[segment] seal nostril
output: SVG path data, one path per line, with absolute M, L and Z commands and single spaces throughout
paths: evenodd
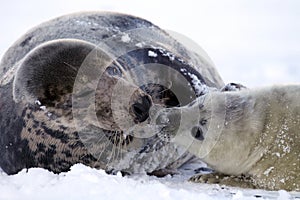
M 149 96 L 144 96 L 142 99 L 143 104 L 147 110 L 149 110 L 152 104 Z
M 142 103 L 136 103 L 132 105 L 132 109 L 136 117 L 136 120 L 139 122 L 144 122 L 149 116 L 149 111 L 152 104 L 150 98 L 147 96 L 143 96 L 142 99 Z
M 138 103 L 137 103 L 132 106 L 132 107 L 135 114 L 135 115 L 139 116 L 143 115 L 143 105 Z
M 201 128 L 196 126 L 192 128 L 191 133 L 192 135 L 195 139 L 203 141 L 204 139 L 203 132 Z
M 147 109 L 144 107 L 145 106 L 139 103 L 135 103 L 134 105 L 133 103 L 132 109 L 136 117 L 136 120 L 139 122 L 144 122 L 149 116 L 149 109 Z

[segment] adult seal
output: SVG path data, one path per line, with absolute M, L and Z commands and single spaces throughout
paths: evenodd
M 173 141 L 189 149 L 189 151 L 199 157 L 216 171 L 212 174 L 195 176 L 191 180 L 197 182 L 217 183 L 230 186 L 247 187 L 274 190 L 300 191 L 300 100 L 300 85 L 285 85 L 254 89 L 243 89 L 236 91 L 213 92 L 200 97 L 190 104 L 181 108 L 163 109 L 158 112 L 157 123 L 164 126 L 163 131 L 173 136 Z
M 1 60 L 0 72 L 0 166 L 7 174 L 13 174 L 25 168 L 41 167 L 57 173 L 67 171 L 74 163 L 82 163 L 89 166 L 104 169 L 110 172 L 119 171 L 126 173 L 139 173 L 143 172 L 157 174 L 161 173 L 166 174 L 194 157 L 178 145 L 166 142 L 161 134 L 155 131 L 148 137 L 137 128 L 143 123 L 148 124 L 150 107 L 155 103 L 164 107 L 184 106 L 211 89 L 223 87 L 223 82 L 213 66 L 204 56 L 189 50 L 166 32 L 144 19 L 124 14 L 104 12 L 90 12 L 67 15 L 51 20 L 32 29 L 10 47 Z

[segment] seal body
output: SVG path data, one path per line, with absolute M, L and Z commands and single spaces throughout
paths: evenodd
M 190 105 L 180 108 L 176 108 L 166 111 L 162 111 L 161 116 L 165 115 L 170 119 L 178 119 L 179 116 L 185 116 L 184 113 L 194 113 L 199 117 L 182 119 L 181 130 L 174 139 L 175 142 L 188 148 L 190 152 L 199 157 L 210 166 L 218 173 L 218 178 L 213 178 L 214 175 L 201 175 L 193 178 L 192 180 L 198 182 L 213 182 L 227 185 L 251 187 L 272 190 L 278 190 L 282 189 L 290 191 L 300 191 L 300 144 L 299 140 L 300 134 L 300 85 L 288 85 L 286 86 L 276 86 L 251 90 L 245 89 L 240 91 L 226 92 L 214 92 L 200 97 Z M 176 120 L 172 120 L 168 126 L 174 126 Z
M 164 31 L 146 20 L 133 16 L 116 13 L 95 12 L 93 13 L 80 13 L 63 16 L 39 25 L 28 32 L 8 49 L 1 61 L 0 71 L 0 166 L 7 174 L 14 174 L 24 168 L 37 167 L 42 167 L 57 173 L 68 170 L 74 163 L 82 163 L 93 167 L 105 169 L 111 171 L 119 170 L 127 173 L 153 172 L 165 169 L 176 169 L 194 156 L 185 152 L 177 145 L 164 142 L 155 131 L 150 137 L 137 137 L 134 127 L 142 123 L 147 123 L 149 116 L 149 109 L 153 103 L 168 107 L 186 105 L 198 97 L 206 93 L 206 88 L 219 88 L 223 86 L 223 82 L 213 66 L 197 53 L 190 51 Z

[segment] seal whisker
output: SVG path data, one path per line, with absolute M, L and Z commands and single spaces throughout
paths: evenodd
M 113 145 L 111 155 L 109 162 L 110 164 L 110 162 L 113 163 L 115 159 L 117 148 L 118 141 L 119 137 L 118 139 L 118 134 L 116 134 L 116 131 L 113 137 L 113 142 L 114 140 Z
M 109 140 L 105 135 L 104 133 L 103 136 L 95 143 L 97 144 L 101 144 L 99 145 L 101 148 L 99 154 L 97 158 L 97 161 L 101 160 L 101 158 L 103 154 L 107 149 L 107 148 L 110 144 L 110 141 Z
M 78 70 L 76 67 L 66 62 L 62 62 L 67 66 L 70 67 L 73 71 L 77 72 Z
M 160 94 L 169 90 L 169 88 L 165 88 L 167 89 L 162 90 L 159 92 L 157 93 Z
M 111 163 L 112 163 L 113 158 L 112 160 L 115 150 L 115 146 L 113 143 L 112 148 L 110 152 L 107 156 L 108 161 L 107 162 L 106 164 L 109 165 Z
M 122 149 L 124 144 L 126 144 L 126 138 L 127 138 L 125 135 L 125 139 L 123 135 L 124 134 L 118 134 L 117 136 L 119 140 L 119 143 L 115 145 L 118 145 L 116 159 L 116 160 L 120 159 L 118 160 L 122 160 Z

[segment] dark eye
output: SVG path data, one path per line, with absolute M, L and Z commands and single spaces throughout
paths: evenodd
M 203 132 L 201 128 L 197 126 L 196 126 L 192 128 L 191 133 L 192 135 L 195 139 L 203 141 L 204 139 Z
M 110 66 L 106 68 L 106 72 L 110 75 L 113 76 L 120 76 L 121 78 L 122 74 L 122 73 L 120 69 L 116 66 Z
M 207 120 L 205 119 L 201 119 L 200 121 L 200 125 L 203 126 L 207 124 Z

